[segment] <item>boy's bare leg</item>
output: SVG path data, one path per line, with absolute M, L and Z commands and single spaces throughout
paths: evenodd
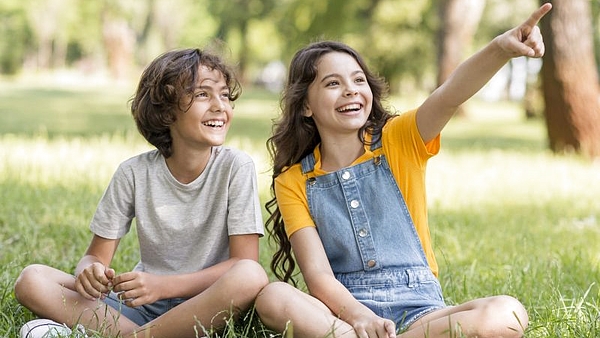
M 227 319 L 231 317 L 232 311 L 235 316 L 242 309 L 247 309 L 251 307 L 258 293 L 268 282 L 268 278 L 264 270 L 257 262 L 250 260 L 241 260 L 205 291 L 181 304 L 149 323 L 139 328 L 135 332 L 123 336 L 127 338 L 134 337 L 196 337 L 196 329 L 199 337 L 203 336 L 204 330 L 209 330 L 213 327 L 221 329 Z
M 71 275 L 59 270 L 45 265 L 33 264 L 24 269 L 15 284 L 15 294 L 18 301 L 38 316 L 63 323 L 70 327 L 80 324 L 89 329 L 113 336 L 120 332 L 131 332 L 138 326 L 121 315 L 117 311 L 100 300 L 92 301 L 81 296 L 75 289 L 75 278 Z

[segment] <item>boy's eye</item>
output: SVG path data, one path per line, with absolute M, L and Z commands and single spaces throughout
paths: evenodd
M 207 93 L 205 92 L 197 92 L 193 95 L 196 97 L 207 97 Z

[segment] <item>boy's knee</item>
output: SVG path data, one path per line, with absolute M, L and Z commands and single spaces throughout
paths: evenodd
M 32 264 L 24 268 L 16 280 L 14 286 L 14 290 L 15 298 L 21 303 L 25 302 L 28 295 L 31 295 L 34 291 L 38 289 L 37 286 L 41 277 L 43 276 L 42 270 L 45 269 L 43 265 L 36 264 Z
M 263 287 L 269 283 L 268 277 L 263 267 L 257 262 L 253 260 L 247 259 L 242 259 L 234 264 L 232 271 L 236 273 L 238 286 L 242 285 L 246 285 L 247 287 L 256 288 L 256 292 L 260 291 Z

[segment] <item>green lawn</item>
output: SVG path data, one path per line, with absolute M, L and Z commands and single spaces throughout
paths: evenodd
M 555 156 L 546 150 L 545 130 L 542 121 L 524 121 L 515 103 L 484 103 L 475 100 L 468 105 L 468 118 L 452 120 L 443 134 L 442 152 L 430 161 L 428 172 L 428 191 L 431 229 L 440 269 L 440 278 L 448 303 L 459 303 L 473 298 L 503 293 L 518 297 L 528 308 L 531 321 L 526 337 L 600 337 L 600 289 L 596 282 L 600 280 L 600 203 L 600 167 L 575 156 Z M 0 83 L 0 267 L 0 337 L 15 337 L 21 325 L 33 316 L 17 304 L 12 293 L 12 285 L 22 267 L 35 261 L 71 271 L 86 248 L 91 235 L 87 227 L 98 200 L 118 163 L 133 155 L 150 148 L 136 131 L 129 114 L 127 102 L 134 89 L 127 87 L 71 89 Z M 269 161 L 264 144 L 278 107 L 277 97 L 257 90 L 247 90 L 236 104 L 234 121 L 228 143 L 249 152 L 256 161 L 263 204 L 268 199 Z M 130 269 L 137 258 L 135 236 L 130 234 L 122 241 L 114 265 L 118 272 Z M 240 328 L 239 323 L 227 336 L 265 336 L 269 333 L 255 333 L 256 327 L 249 324 Z M 265 237 L 262 242 L 261 262 L 267 267 L 271 250 Z M 407 100 L 398 99 L 392 101 L 397 109 L 413 108 Z

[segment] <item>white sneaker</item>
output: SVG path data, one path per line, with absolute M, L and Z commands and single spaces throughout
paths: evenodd
M 74 336 L 72 330 L 64 324 L 61 324 L 48 319 L 36 319 L 30 321 L 23 325 L 20 331 L 20 338 L 59 338 L 76 337 L 87 338 L 84 327 L 77 324 L 76 333 Z

